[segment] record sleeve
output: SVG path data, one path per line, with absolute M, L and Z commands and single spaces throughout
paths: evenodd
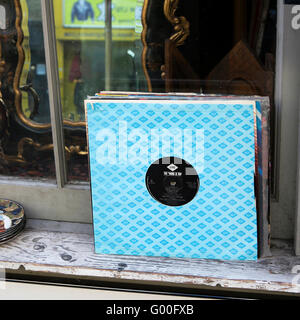
M 228 97 L 191 95 L 181 99 L 171 99 L 148 95 L 130 95 L 135 99 L 115 98 L 110 93 L 104 98 L 99 97 L 84 101 L 86 108 L 95 250 L 96 253 L 187 258 L 198 258 L 228 260 L 253 260 L 269 254 L 269 136 L 268 122 L 269 106 L 267 98 L 259 97 Z M 190 177 L 185 171 L 190 171 Z

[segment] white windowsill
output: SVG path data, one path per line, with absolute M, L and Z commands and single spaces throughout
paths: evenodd
M 21 268 L 31 272 L 42 272 L 79 277 L 92 277 L 107 280 L 138 281 L 151 284 L 184 286 L 202 289 L 233 289 L 239 291 L 279 293 L 300 293 L 300 285 L 294 284 L 296 275 L 292 271 L 294 266 L 300 266 L 300 257 L 294 256 L 291 248 L 284 242 L 278 242 L 272 251 L 273 257 L 264 258 L 254 262 L 239 262 L 190 259 L 179 259 L 147 257 L 99 255 L 94 253 L 92 226 L 73 223 L 54 222 L 37 220 L 29 220 L 24 231 L 13 240 L 0 246 L 0 267 L 9 270 L 17 270 Z

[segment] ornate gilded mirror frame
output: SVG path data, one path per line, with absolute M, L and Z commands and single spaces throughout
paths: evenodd
M 164 65 L 164 40 L 169 39 L 177 46 L 183 45 L 189 34 L 189 23 L 184 16 L 177 17 L 176 12 L 179 4 L 179 0 L 166 0 L 162 2 L 158 2 L 153 0 L 145 0 L 142 13 L 142 22 L 143 26 L 142 37 L 143 47 L 142 60 L 144 72 L 147 80 L 149 92 L 158 85 L 163 87 L 163 79 L 161 79 L 162 69 Z M 12 84 L 8 82 L 8 86 L 13 85 L 8 91 L 13 91 L 14 101 L 9 101 L 10 111 L 15 113 L 16 120 L 29 129 L 41 132 L 51 130 L 51 123 L 40 123 L 31 119 L 34 117 L 26 117 L 23 111 L 22 104 L 22 91 L 26 91 L 33 95 L 35 106 L 32 114 L 38 113 L 38 98 L 33 88 L 26 86 L 20 84 L 21 75 L 23 70 L 25 58 L 24 54 L 23 43 L 24 37 L 22 27 L 22 9 L 20 0 L 15 0 L 11 1 L 3 0 L 2 2 L 7 10 L 7 20 L 10 20 L 10 32 L 2 33 L 1 42 L 5 42 L 5 46 L 11 46 L 10 50 L 15 50 L 15 60 L 17 61 L 14 71 L 10 70 L 10 75 L 13 71 L 13 80 Z M 85 121 L 78 121 L 64 120 L 63 122 L 66 128 L 79 129 L 85 129 Z M 6 59 L 5 55 L 1 52 L 2 60 Z M 10 100 L 13 95 L 9 95 Z M 158 25 L 159 31 L 157 28 L 157 21 Z
M 3 65 L 0 69 L 0 80 L 3 80 L 0 89 L 2 95 L 2 99 L 6 107 L 7 117 L 11 122 L 8 130 L 18 133 L 16 141 L 13 142 L 18 144 L 17 151 L 17 156 L 6 156 L 6 160 L 10 157 L 14 157 L 15 161 L 24 161 L 23 157 L 24 145 L 32 145 L 37 151 L 50 150 L 53 146 L 49 134 L 51 131 L 51 123 L 44 123 L 33 121 L 34 116 L 38 111 L 39 98 L 34 89 L 30 84 L 20 84 L 25 61 L 24 40 L 24 33 L 22 29 L 23 9 L 21 4 L 21 0 L 0 0 L 1 11 L 5 16 L 5 23 L 0 24 L 0 59 Z M 179 2 L 179 0 L 167 0 L 163 1 L 145 0 L 142 12 L 142 21 L 143 29 L 141 37 L 143 45 L 142 60 L 144 72 L 147 80 L 149 91 L 165 91 L 165 82 L 162 76 L 162 72 L 165 62 L 165 56 L 164 49 L 166 40 L 170 40 L 176 47 L 181 46 L 189 35 L 189 23 L 185 17 L 176 15 Z M 85 138 L 80 139 L 78 135 L 73 135 L 74 130 L 85 132 L 85 121 L 79 121 L 63 120 L 64 128 L 73 133 L 66 135 L 66 145 L 71 147 L 66 147 L 67 155 L 74 153 L 79 154 L 86 155 L 86 151 L 80 151 L 84 146 Z M 34 106 L 29 117 L 25 115 L 22 105 L 22 94 L 24 91 L 33 96 Z M 9 123 L 4 121 L 5 116 L 1 116 L 3 128 Z
M 24 37 L 22 27 L 22 9 L 20 0 L 13 0 L 13 5 L 8 3 L 10 1 L 1 1 L 8 4 L 5 6 L 7 9 L 7 19 L 12 19 L 14 16 L 14 26 L 11 26 L 11 32 L 7 32 L 5 37 L 2 33 L 1 42 L 5 42 L 5 46 L 14 46 L 16 51 L 15 54 L 17 62 L 14 72 L 12 88 L 14 95 L 14 110 L 9 110 L 15 112 L 16 119 L 26 127 L 35 131 L 46 131 L 51 129 L 51 123 L 40 123 L 32 120 L 31 117 L 26 117 L 22 108 L 22 91 L 26 91 L 33 95 L 35 106 L 31 116 L 38 111 L 38 98 L 33 88 L 27 85 L 20 85 L 20 81 L 25 59 L 23 45 L 23 41 Z M 64 124 L 67 128 L 69 127 L 75 129 L 85 129 L 85 121 L 79 121 L 77 122 L 68 120 L 64 120 Z M 6 58 L 1 51 L 2 60 L 5 60 Z M 14 48 L 10 49 L 14 51 Z
M 25 85 L 20 84 L 25 60 L 25 54 L 23 46 L 24 35 L 22 28 L 23 9 L 20 0 L 0 0 L 0 17 L 2 22 L 0 25 L 0 136 L 0 165 L 3 169 L 3 161 L 5 169 L 9 165 L 15 163 L 25 164 L 27 161 L 24 155 L 24 147 L 29 145 L 39 152 L 53 150 L 51 130 L 51 123 L 42 123 L 34 121 L 32 118 L 38 111 L 39 97 L 30 83 Z M 67 129 L 65 137 L 67 161 L 72 154 L 87 156 L 85 134 L 85 121 L 74 122 L 69 120 L 64 120 L 64 129 Z M 22 90 L 33 96 L 34 107 L 29 117 L 25 116 L 22 106 Z
M 142 13 L 142 23 L 143 27 L 142 38 L 143 48 L 142 59 L 142 63 L 148 86 L 149 92 L 164 90 L 164 80 L 162 76 L 164 69 L 165 60 L 164 59 L 165 54 L 164 49 L 165 41 L 168 40 L 172 41 L 176 47 L 183 45 L 190 33 L 190 23 L 185 17 L 176 15 L 179 4 L 179 0 L 166 0 L 162 1 L 149 0 L 145 0 Z

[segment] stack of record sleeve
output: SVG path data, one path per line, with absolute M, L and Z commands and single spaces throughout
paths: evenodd
M 24 209 L 21 205 L 13 201 L 5 199 L 0 199 L 0 244 L 11 240 L 17 236 L 23 230 L 25 226 L 26 220 Z
M 254 96 L 218 95 L 208 95 L 186 92 L 162 93 L 111 91 L 101 91 L 92 96 L 88 96 L 85 103 L 92 197 L 92 208 L 94 220 L 95 253 L 137 255 L 209 258 L 230 260 L 248 260 L 270 256 L 270 198 L 272 177 L 271 172 L 270 102 L 269 97 Z M 199 181 L 193 181 L 199 188 L 191 203 L 184 203 L 185 210 L 180 219 L 188 213 L 193 220 L 202 221 L 184 237 L 179 234 L 175 234 L 186 241 L 183 247 L 189 250 L 179 254 L 180 246 L 170 248 L 178 251 L 167 252 L 169 239 L 166 234 L 153 233 L 155 238 L 145 241 L 141 237 L 141 242 L 127 242 L 129 231 L 123 238 L 111 228 L 124 229 L 123 221 L 133 224 L 132 230 L 136 230 L 135 214 L 130 215 L 132 222 L 120 212 L 126 212 L 134 207 L 139 218 L 144 214 L 147 222 L 155 218 L 153 212 L 168 220 L 175 211 L 164 206 L 171 206 L 171 202 L 164 204 L 165 195 L 160 192 L 163 185 L 155 180 L 147 183 L 152 164 L 160 164 L 160 160 L 180 158 L 195 167 L 197 161 L 192 156 L 196 148 L 199 159 L 203 156 L 203 168 L 198 167 Z M 151 175 L 159 177 L 173 176 L 181 170 L 171 162 L 170 166 Z M 108 149 L 110 145 L 107 141 L 116 142 L 111 159 L 100 158 L 95 151 L 100 146 L 101 155 L 109 155 Z M 203 130 L 203 139 L 194 138 L 187 140 L 181 130 L 188 132 Z M 133 166 L 124 165 L 134 155 L 138 157 L 142 154 L 146 156 Z M 129 141 L 127 136 L 137 134 L 136 127 L 146 138 Z M 189 245 L 187 241 L 193 234 L 202 234 Z M 185 141 L 195 141 L 195 146 L 185 148 Z M 219 240 L 226 234 L 227 240 L 222 249 Z M 157 235 L 164 239 L 155 246 L 150 244 L 158 239 Z M 255 154 L 247 163 L 243 163 L 245 156 Z M 125 189 L 133 186 L 130 199 Z M 111 227 L 112 217 L 116 218 L 115 222 L 121 225 Z M 169 189 L 175 194 L 174 179 Z M 234 243 L 236 239 L 248 239 L 243 243 Z M 106 132 L 116 134 L 110 141 Z M 153 229 L 152 225 L 147 228 L 149 238 Z M 250 238 L 254 241 L 249 251 L 244 248 L 250 245 Z M 224 250 L 231 250 L 230 254 L 216 253 Z M 197 146 L 197 139 L 204 142 L 202 146 Z M 218 223 L 210 224 L 216 215 Z M 250 223 L 255 223 L 254 230 L 249 229 Z M 170 131 L 169 135 L 163 136 L 166 128 Z M 178 136 L 176 155 L 174 144 Z M 145 228 L 136 234 L 143 235 L 146 229 Z M 181 210 L 182 206 L 176 207 L 176 214 Z M 214 211 L 212 219 L 209 213 L 210 209 Z M 158 134 L 154 137 L 150 136 L 152 131 Z M 167 142 L 165 148 L 162 142 L 164 138 Z M 171 233 L 170 228 L 160 228 Z M 211 242 L 207 240 L 207 235 L 212 237 Z M 173 225 L 178 225 L 179 220 L 175 220 Z M 117 237 L 114 243 L 111 234 Z M 124 163 L 119 164 L 119 159 L 123 159 Z M 233 203 L 238 207 L 234 212 Z M 113 158 L 121 150 L 119 157 Z M 118 207 L 113 207 L 111 203 L 116 203 Z M 228 248 L 228 244 L 232 245 L 233 250 Z M 232 252 L 236 252 L 237 256 L 233 257 Z M 217 203 L 221 206 L 217 212 Z M 214 233 L 220 231 L 219 237 Z M 250 256 L 249 252 L 258 254 Z M 242 178 L 247 181 L 236 181 Z M 156 145 L 151 141 L 159 141 Z M 157 223 L 162 224 L 159 217 Z M 218 228 L 211 233 L 213 227 Z M 140 237 L 133 234 L 134 239 Z M 184 160 L 179 154 L 185 155 Z M 212 186 L 211 192 L 206 192 Z M 169 237 L 175 237 L 172 232 Z M 120 200 L 118 196 L 127 201 Z M 103 187 L 106 182 L 108 187 Z M 115 210 L 117 214 L 111 214 Z M 206 221 L 205 215 L 209 216 Z

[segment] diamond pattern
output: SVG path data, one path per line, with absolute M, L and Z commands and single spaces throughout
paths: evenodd
M 137 101 L 129 103 L 102 101 L 87 101 L 87 108 L 89 135 L 89 145 L 95 243 L 96 253 L 195 258 L 231 260 L 252 260 L 257 258 L 257 227 L 253 177 L 255 162 L 253 105 L 249 103 L 241 104 L 204 104 L 200 102 L 190 103 L 153 102 L 141 103 Z M 196 168 L 200 179 L 199 191 L 194 200 L 182 207 L 169 207 L 159 203 L 148 193 L 145 183 L 145 175 L 150 163 L 169 154 L 182 157 Z M 192 157 L 194 151 L 189 148 L 183 149 L 183 155 L 178 153 L 181 147 L 185 148 L 192 139 L 188 131 L 184 131 L 183 144 L 176 145 L 173 140 L 168 147 L 157 140 L 158 130 L 167 129 L 174 133 L 180 130 L 199 130 L 203 136 L 201 143 L 193 143 L 192 148 L 197 148 L 198 158 Z M 98 150 L 106 143 L 97 137 L 101 129 L 105 129 L 117 136 L 115 152 L 119 158 L 111 163 L 99 163 L 99 155 L 106 156 Z M 151 139 L 142 141 L 137 140 L 127 144 L 121 143 L 125 136 L 137 128 L 147 135 L 151 135 Z M 130 148 L 134 148 L 134 153 L 141 153 L 142 157 L 135 159 L 134 163 L 120 159 L 120 153 L 125 154 Z M 127 121 L 127 132 L 119 132 L 120 121 Z

